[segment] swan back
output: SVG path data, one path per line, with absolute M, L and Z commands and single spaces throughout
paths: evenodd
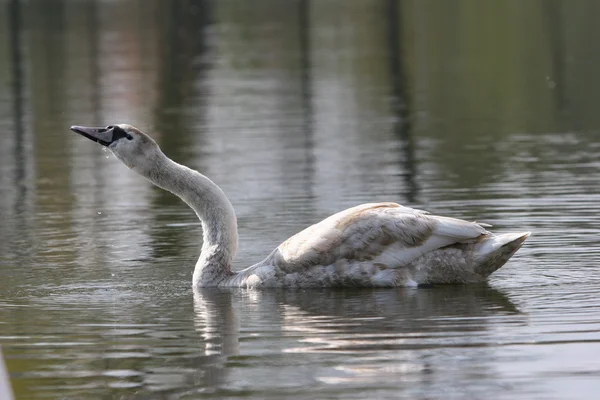
M 294 270 L 300 266 L 327 265 L 338 262 L 368 261 L 391 268 L 403 267 L 424 253 L 455 243 L 472 242 L 481 236 L 489 234 L 484 227 L 476 223 L 445 217 L 433 216 L 426 212 L 402 206 L 395 203 L 370 203 L 357 206 L 338 213 L 310 227 L 290 238 L 279 246 L 273 260 L 277 264 Z

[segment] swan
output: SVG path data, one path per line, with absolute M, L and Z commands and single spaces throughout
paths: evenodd
M 237 222 L 233 206 L 221 189 L 207 177 L 168 158 L 150 136 L 127 123 L 102 127 L 71 126 L 71 130 L 108 148 L 120 161 L 155 185 L 178 196 L 195 211 L 201 222 L 203 233 L 201 252 L 193 273 L 193 287 L 292 288 L 352 286 L 357 287 L 390 287 L 435 284 L 481 282 L 503 265 L 522 245 L 531 232 L 511 233 L 496 235 L 486 230 L 490 225 L 435 215 L 390 202 L 362 204 L 337 213 L 301 231 L 278 246 L 262 261 L 245 269 L 233 272 L 231 268 L 238 245 Z

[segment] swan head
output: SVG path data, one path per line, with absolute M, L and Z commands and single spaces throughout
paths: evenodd
M 118 124 L 104 127 L 99 127 L 71 126 L 71 130 L 110 149 L 114 155 L 130 168 L 133 168 L 144 165 L 148 159 L 151 159 L 153 154 L 160 153 L 160 149 L 154 140 L 138 129 L 128 124 Z

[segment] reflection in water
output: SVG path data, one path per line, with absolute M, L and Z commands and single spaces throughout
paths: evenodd
M 12 86 L 14 127 L 13 132 L 15 139 L 15 144 L 14 153 L 16 161 L 15 186 L 20 189 L 17 201 L 16 202 L 17 206 L 22 206 L 25 199 L 24 193 L 25 187 L 24 182 L 25 176 L 24 157 L 25 153 L 24 138 L 23 132 L 25 131 L 24 127 L 23 94 L 23 72 L 21 42 L 21 8 L 19 0 L 12 0 L 9 5 L 9 9 L 8 18 L 10 35 L 11 55 L 12 77 Z M 16 213 L 19 214 L 24 210 L 16 209 Z
M 195 367 L 204 370 L 202 387 L 206 387 L 212 390 L 226 386 L 229 376 L 226 366 L 227 357 L 239 355 L 240 320 L 239 311 L 234 308 L 233 299 L 230 294 L 212 290 L 194 290 L 194 323 L 196 330 L 200 333 L 205 347 L 203 356 L 210 358 L 209 362 L 203 360 Z
M 215 397 L 335 397 L 478 398 L 586 397 L 598 391 L 600 257 L 595 239 L 600 225 L 599 132 L 600 54 L 597 50 L 599 3 L 593 0 L 528 2 L 307 0 L 205 1 L 125 0 L 120 1 L 14 0 L 0 3 L 5 23 L 0 26 L 0 125 L 3 141 L 0 151 L 0 339 L 18 398 L 151 396 L 180 398 Z M 196 217 L 178 199 L 151 186 L 101 151 L 66 131 L 71 124 L 103 124 L 126 121 L 152 132 L 170 157 L 201 170 L 223 188 L 236 208 L 241 236 L 240 267 L 259 261 L 282 240 L 330 214 L 361 202 L 396 201 L 443 214 L 492 223 L 499 232 L 518 227 L 535 232 L 524 248 L 483 287 L 436 288 L 416 291 L 206 292 L 191 293 L 189 282 L 201 239 Z
M 400 25 L 399 21 L 402 21 L 401 8 L 398 1 L 392 0 L 388 0 L 385 12 L 387 22 L 388 36 L 388 53 L 391 79 L 392 95 L 391 99 L 392 107 L 392 111 L 395 118 L 393 130 L 402 141 L 404 176 L 407 188 L 405 196 L 408 203 L 414 203 L 416 199 L 418 188 L 416 181 L 416 164 L 414 142 L 411 132 L 411 118 L 408 99 L 408 85 L 406 73 L 403 63 L 403 49 L 404 41 L 402 35 L 404 27 Z
M 194 289 L 194 305 L 195 317 L 194 321 L 198 331 L 201 332 L 203 338 L 206 345 L 206 355 L 218 354 L 226 357 L 239 354 L 239 341 L 240 321 L 239 312 L 234 308 L 233 299 L 231 293 L 214 289 L 206 289 Z
M 310 27 L 311 0 L 299 0 L 299 8 L 298 13 L 299 25 L 299 57 L 301 82 L 300 95 L 302 99 L 303 122 L 302 131 L 305 140 L 302 146 L 305 152 L 304 157 L 303 178 L 305 185 L 304 191 L 311 194 L 306 197 L 313 198 L 311 182 L 312 183 L 314 179 L 314 143 L 313 120 L 314 116 L 313 103 L 312 77 L 311 70 L 312 66 L 311 49 L 311 25 Z
M 90 88 L 89 93 L 92 115 L 91 125 L 95 126 L 102 125 L 103 121 L 101 121 L 102 109 L 101 97 L 98 93 L 102 90 L 101 85 L 101 79 L 100 62 L 99 58 L 100 54 L 100 50 L 99 41 L 100 43 L 99 33 L 101 28 L 98 23 L 98 7 L 96 2 L 90 2 L 85 11 L 86 17 L 86 25 L 88 29 L 89 47 L 90 75 Z
M 10 187 L 15 192 L 10 196 L 12 199 L 11 204 L 5 204 L 9 207 L 6 213 L 19 216 L 18 220 L 14 222 L 14 229 L 25 235 L 26 229 L 20 230 L 20 224 L 24 229 L 27 225 L 25 215 L 31 211 L 27 206 L 29 183 L 27 179 L 28 159 L 26 153 L 24 118 L 24 88 L 21 22 L 22 22 L 20 1 L 14 0 L 9 3 L 9 9 L 7 15 L 10 46 L 10 64 L 12 83 L 11 87 L 12 103 L 12 115 L 13 125 L 4 135 L 13 136 L 12 140 L 5 138 L 6 154 L 1 156 L 11 164 L 9 171 L 1 167 L 2 175 L 11 177 Z M 9 224 L 13 221 L 7 221 L 8 218 L 1 218 Z M 6 145 L 12 142 L 14 147 Z M 6 212 L 2 210 L 0 216 Z
M 202 289 L 195 291 L 194 302 L 196 328 L 204 338 L 206 355 L 221 355 L 208 376 L 220 378 L 211 382 L 217 388 L 236 384 L 237 368 L 247 368 L 263 362 L 276 371 L 273 377 L 294 374 L 293 367 L 281 359 L 282 354 L 293 354 L 298 363 L 311 363 L 330 353 L 328 365 L 305 371 L 299 379 L 316 381 L 325 384 L 359 384 L 373 387 L 393 380 L 424 381 L 433 387 L 449 379 L 447 371 L 448 365 L 457 352 L 469 352 L 472 366 L 452 374 L 454 379 L 464 379 L 476 370 L 480 379 L 494 379 L 494 370 L 487 365 L 487 360 L 494 358 L 498 338 L 490 334 L 498 323 L 524 325 L 527 320 L 503 293 L 486 286 L 465 288 L 448 287 L 437 290 L 416 290 L 260 291 Z M 280 382 L 256 382 L 246 379 L 242 389 L 252 391 L 270 386 L 280 390 Z
M 177 161 L 203 171 L 207 164 L 188 149 L 196 147 L 203 148 L 207 145 L 204 130 L 206 125 L 207 77 L 208 70 L 212 67 L 213 59 L 210 57 L 206 33 L 212 12 L 210 2 L 204 1 L 176 0 L 178 1 L 160 2 L 156 8 L 156 17 L 165 28 L 165 35 L 160 38 L 162 44 L 159 49 L 161 53 L 156 65 L 158 75 L 157 88 L 157 103 L 154 107 L 151 122 L 153 135 L 160 137 L 160 144 L 166 154 L 178 154 Z M 151 236 L 154 250 L 152 257 L 160 256 L 174 256 L 182 250 L 172 243 L 183 243 L 190 234 L 190 230 L 162 229 L 167 224 L 177 223 L 182 213 L 163 212 L 150 215 L 153 219 Z M 149 209 L 163 208 L 167 205 L 179 205 L 180 200 L 168 192 L 154 190 L 154 194 Z M 197 251 L 200 247 L 195 242 L 192 249 Z M 196 234 L 194 238 L 198 241 L 200 235 Z
M 0 397 L 5 400 L 13 400 L 13 395 L 9 376 L 4 361 L 4 357 L 0 346 Z
M 562 1 L 551 0 L 543 3 L 542 7 L 543 19 L 545 23 L 544 27 L 549 38 L 550 56 L 552 60 L 551 67 L 552 73 L 546 78 L 548 82 L 549 87 L 556 92 L 554 97 L 557 110 L 563 118 L 569 118 L 569 105 L 566 91 L 567 87 L 566 83 L 565 66 L 566 62 L 565 51 L 565 35 L 562 16 Z M 576 125 L 572 126 L 568 120 L 563 122 L 561 117 L 562 131 L 569 128 L 578 130 L 582 128 Z

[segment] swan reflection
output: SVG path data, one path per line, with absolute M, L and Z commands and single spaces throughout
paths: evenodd
M 197 289 L 194 296 L 195 324 L 205 342 L 205 354 L 220 358 L 221 370 L 220 383 L 237 381 L 235 376 L 226 377 L 228 364 L 233 363 L 237 366 L 248 366 L 255 362 L 272 364 L 283 374 L 292 360 L 295 371 L 306 362 L 305 379 L 330 384 L 385 381 L 391 379 L 399 380 L 434 379 L 439 370 L 441 377 L 448 377 L 447 368 L 468 348 L 469 357 L 483 362 L 493 356 L 496 335 L 488 334 L 499 326 L 509 323 L 522 324 L 526 321 L 515 305 L 501 292 L 486 285 L 473 287 L 453 286 L 428 289 L 366 290 L 252 291 L 238 289 Z

